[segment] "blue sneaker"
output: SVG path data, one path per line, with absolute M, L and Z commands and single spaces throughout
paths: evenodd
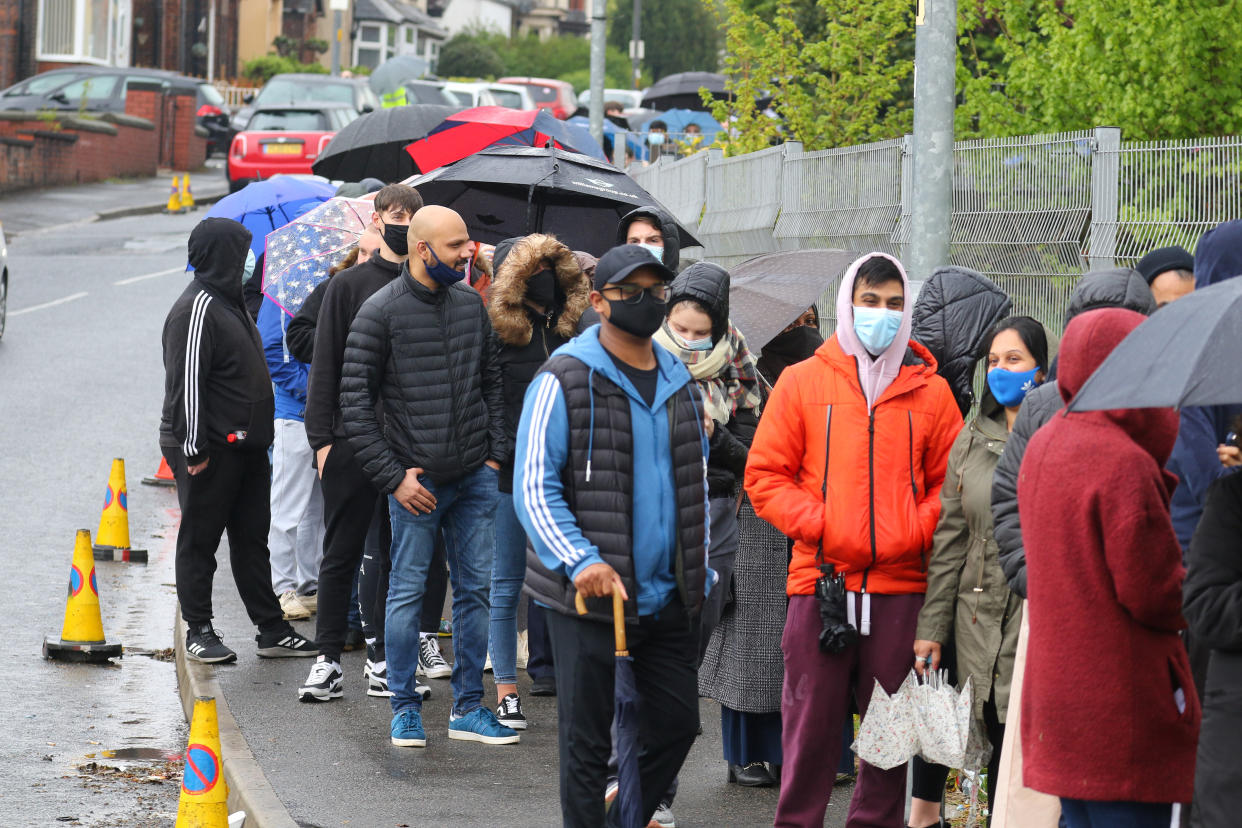
M 448 734 L 450 739 L 474 741 L 492 745 L 501 745 L 519 743 L 520 735 L 514 730 L 501 724 L 494 713 L 485 707 L 480 707 L 462 716 L 451 715 Z
M 406 709 L 394 715 L 391 727 L 391 740 L 394 745 L 408 747 L 426 747 L 426 736 L 421 719 L 421 711 L 414 709 Z

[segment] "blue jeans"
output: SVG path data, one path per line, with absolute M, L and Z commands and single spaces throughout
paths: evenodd
M 492 661 L 495 684 L 516 684 L 517 608 L 526 570 L 526 534 L 516 515 L 512 493 L 499 493 L 495 521 L 495 551 L 491 585 L 491 601 L 489 639 L 489 653 Z
M 1171 825 L 1173 805 L 1117 801 L 1093 801 L 1072 799 L 1061 797 L 1063 822 L 1070 828 L 1167 828 Z
M 438 484 L 424 478 L 421 482 L 437 499 L 437 507 L 429 514 L 413 514 L 390 496 L 390 511 L 392 526 L 391 567 L 385 630 L 392 710 L 421 709 L 421 699 L 414 691 L 419 649 L 420 619 L 428 572 L 434 553 L 436 533 L 442 528 L 453 593 L 454 660 L 451 681 L 454 696 L 453 715 L 463 715 L 481 706 L 483 693 L 482 676 L 487 647 L 490 583 L 494 545 L 495 514 L 498 489 L 498 472 L 485 465 L 454 483 Z

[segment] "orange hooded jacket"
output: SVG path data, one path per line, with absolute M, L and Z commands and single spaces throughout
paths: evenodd
M 947 383 L 936 374 L 936 361 L 925 347 L 908 340 L 910 301 L 906 301 L 906 322 L 890 350 L 896 355 L 895 374 L 876 396 L 870 411 L 861 380 L 865 366 L 844 351 L 839 338 L 852 335 L 852 285 L 857 262 L 841 286 L 848 310 L 838 301 L 839 330 L 808 360 L 785 369 L 766 406 L 749 454 L 744 486 L 758 515 L 795 541 L 787 585 L 787 595 L 811 595 L 820 572 L 816 560 L 822 542 L 822 560 L 845 574 L 848 591 L 887 594 L 923 593 L 926 588 L 926 566 L 940 509 L 939 495 L 950 449 L 962 424 L 959 408 Z

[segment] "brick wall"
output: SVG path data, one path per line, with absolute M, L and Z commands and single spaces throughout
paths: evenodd
M 112 178 L 154 176 L 160 168 L 171 166 L 175 170 L 201 169 L 206 159 L 206 140 L 194 134 L 196 114 L 194 95 L 165 96 L 153 89 L 131 88 L 127 96 L 125 116 L 83 121 L 70 114 L 60 115 L 54 123 L 37 118 L 33 113 L 0 119 L 0 192 L 89 182 Z

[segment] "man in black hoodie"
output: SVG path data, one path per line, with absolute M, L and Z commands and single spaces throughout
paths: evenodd
M 318 580 L 317 639 L 321 639 L 320 654 L 305 683 L 296 691 L 301 701 L 327 701 L 343 696 L 340 656 L 344 647 L 352 585 L 362 559 L 364 544 L 380 495 L 365 474 L 344 437 L 340 406 L 341 372 L 349 329 L 359 309 L 372 295 L 395 279 L 408 255 L 407 231 L 412 215 L 423 205 L 420 195 L 410 186 L 393 184 L 375 193 L 373 225 L 383 238 L 378 250 L 368 261 L 335 275 L 328 283 L 317 320 L 309 382 L 305 422 L 308 441 L 315 452 L 322 483 L 325 517 L 324 553 Z M 386 655 L 374 649 L 368 652 L 367 675 L 379 696 L 387 693 Z M 386 589 L 380 588 L 370 602 L 374 608 L 372 626 L 382 625 Z
M 227 530 L 234 578 L 250 619 L 258 628 L 258 654 L 262 657 L 313 656 L 315 644 L 296 634 L 286 620 L 272 589 L 268 546 L 270 470 L 267 451 L 273 440 L 273 391 L 260 336 L 244 305 L 242 278 L 252 234 L 238 222 L 221 218 L 207 218 L 195 227 L 188 241 L 188 256 L 195 275 L 166 318 L 162 337 L 166 382 L 160 430 L 160 446 L 175 476 L 182 517 L 176 545 L 176 583 L 182 614 L 188 625 L 186 649 L 190 658 L 210 663 L 235 661 L 236 653 L 224 645 L 212 625 L 211 593 L 220 536 Z

